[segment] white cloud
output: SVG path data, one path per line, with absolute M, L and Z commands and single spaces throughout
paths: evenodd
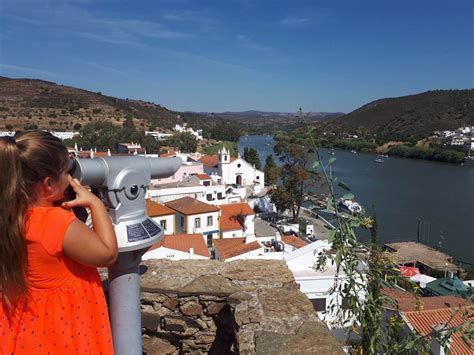
M 310 20 L 309 18 L 301 17 L 286 17 L 286 18 L 280 21 L 280 24 L 287 26 L 299 26 L 304 25 L 310 22 Z

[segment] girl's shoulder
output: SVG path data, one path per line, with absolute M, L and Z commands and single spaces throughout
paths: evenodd
M 62 241 L 68 227 L 76 218 L 73 213 L 60 207 L 35 207 L 28 210 L 26 229 L 26 239 L 32 241 L 36 240 L 40 241 L 46 249 L 52 253 L 56 253 L 62 250 L 61 249 Z

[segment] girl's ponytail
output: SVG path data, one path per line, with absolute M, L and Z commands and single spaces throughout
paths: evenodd
M 19 149 L 14 138 L 8 137 L 0 138 L 0 199 L 2 206 L 0 209 L 0 300 L 7 309 L 11 309 L 19 298 L 27 294 L 28 290 L 26 275 L 27 270 L 27 244 L 24 234 L 25 217 L 27 208 L 27 198 L 23 187 L 22 168 Z

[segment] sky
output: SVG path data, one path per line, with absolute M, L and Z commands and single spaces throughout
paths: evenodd
M 252 110 L 294 112 L 300 107 L 306 112 L 349 112 L 375 99 L 408 95 L 436 89 L 464 89 L 473 87 L 473 0 L 165 0 L 0 0 L 0 76 L 41 79 L 117 97 L 151 101 L 173 110 L 215 112 Z

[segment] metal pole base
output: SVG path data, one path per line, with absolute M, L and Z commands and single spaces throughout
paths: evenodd
M 139 266 L 142 256 L 147 249 L 142 249 L 133 251 L 119 253 L 117 260 L 113 265 L 108 268 L 109 284 L 109 292 L 110 314 L 113 339 L 115 354 L 120 355 L 142 355 L 142 349 L 141 318 L 140 301 Z

